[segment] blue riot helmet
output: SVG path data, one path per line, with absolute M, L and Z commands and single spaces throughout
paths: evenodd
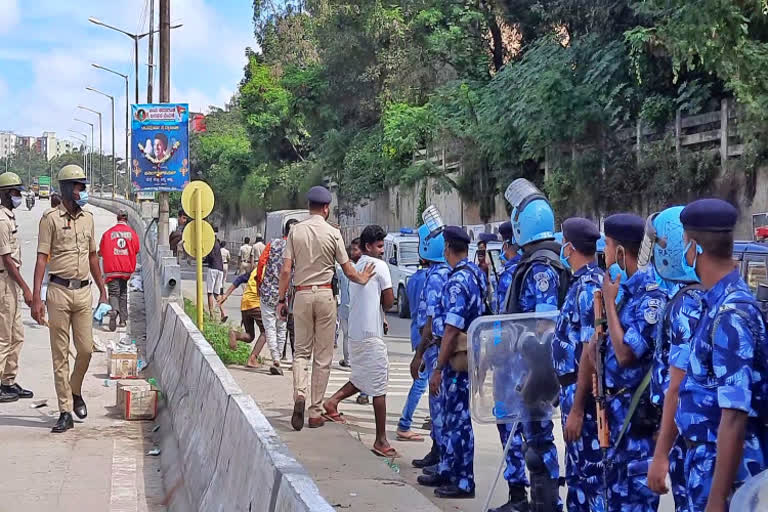
M 554 238 L 555 225 L 554 218 L 554 213 L 545 195 L 538 188 L 525 178 L 518 178 L 509 185 L 505 193 L 505 198 L 513 207 L 511 218 L 517 243 L 521 247 L 533 242 Z
M 444 253 L 444 248 L 445 246 L 443 233 L 441 232 L 435 236 L 430 237 L 430 231 L 427 225 L 424 224 L 418 228 L 419 240 L 419 255 L 422 259 L 433 262 L 445 262 Z
M 654 265 L 660 277 L 668 281 L 687 282 L 699 282 L 699 278 L 690 268 L 686 269 L 682 266 L 684 252 L 686 248 L 683 237 L 684 229 L 680 219 L 680 214 L 684 207 L 676 206 L 651 215 L 647 220 L 644 238 L 639 259 L 639 264 L 647 264 L 652 254 Z

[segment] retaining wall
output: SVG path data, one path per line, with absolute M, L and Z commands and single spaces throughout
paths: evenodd
M 171 497 L 170 510 L 274 512 L 333 512 L 334 508 L 328 504 L 307 472 L 289 451 L 251 397 L 243 392 L 178 301 L 178 291 L 168 288 L 161 279 L 175 263 L 175 258 L 167 256 L 167 248 L 156 248 L 151 231 L 131 202 L 94 198 L 92 204 L 114 212 L 122 208 L 129 209 L 129 222 L 142 237 L 142 264 L 147 330 L 146 352 L 150 370 L 157 379 L 165 398 L 165 405 L 160 415 L 161 430 L 172 432 L 175 439 L 171 450 L 162 449 L 164 458 L 167 451 L 173 451 L 178 463 L 170 469 L 164 462 L 165 483 Z

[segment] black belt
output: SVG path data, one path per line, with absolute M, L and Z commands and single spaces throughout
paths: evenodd
M 578 372 L 572 372 L 558 377 L 558 381 L 559 379 L 560 386 L 564 388 L 577 383 L 578 377 Z
M 80 289 L 89 286 L 90 282 L 89 280 L 64 279 L 54 275 L 49 275 L 49 281 L 53 283 L 58 285 L 63 286 L 69 289 Z

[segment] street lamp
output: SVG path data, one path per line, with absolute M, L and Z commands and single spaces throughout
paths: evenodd
M 91 126 L 91 141 L 90 162 L 89 180 L 93 183 L 93 156 L 95 139 L 94 138 L 94 124 L 84 120 L 76 118 L 74 118 L 75 121 Z
M 85 149 L 83 157 L 84 161 L 84 166 L 87 170 L 87 135 L 84 134 L 80 132 L 78 132 L 74 130 L 68 129 L 67 131 L 71 132 L 73 134 L 83 137 L 83 140 L 80 140 L 80 139 L 76 137 L 76 138 L 80 143 L 85 145 L 86 151 Z
M 86 87 L 86 89 L 90 91 L 101 95 L 109 98 L 111 102 L 112 114 L 112 154 L 113 172 L 113 176 L 112 197 L 114 200 L 116 186 L 117 176 L 115 154 L 115 113 L 114 98 L 113 96 L 91 87 Z
M 103 22 L 93 17 L 89 17 L 88 21 L 95 24 L 121 33 L 133 39 L 134 43 L 134 57 L 135 79 L 135 103 L 139 104 L 139 92 L 138 75 L 139 71 L 138 58 L 138 41 L 152 33 L 160 32 L 159 28 L 150 32 L 139 34 L 133 34 L 121 29 Z M 180 28 L 184 24 L 177 24 L 170 27 L 171 29 Z
M 99 167 L 100 172 L 99 174 L 101 182 L 103 186 L 103 148 L 102 141 L 103 137 L 102 120 L 102 116 L 101 112 L 95 110 L 78 104 L 78 108 L 98 115 L 99 124 L 100 144 Z
M 128 75 L 116 71 L 94 63 L 93 62 L 92 66 L 119 76 L 123 78 L 125 82 L 125 89 L 126 93 L 125 104 L 125 156 L 126 168 L 130 170 L 129 149 L 130 132 L 129 127 L 130 120 L 129 103 L 129 88 Z M 113 163 L 114 161 L 114 129 L 113 131 Z M 113 112 L 113 127 L 114 125 L 114 110 Z

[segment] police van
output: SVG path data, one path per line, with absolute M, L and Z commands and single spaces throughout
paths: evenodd
M 399 318 L 410 318 L 410 310 L 406 290 L 407 279 L 419 269 L 419 240 L 418 235 L 412 228 L 402 228 L 399 232 L 387 234 L 384 240 L 384 259 L 388 265 L 395 295 L 398 314 Z

